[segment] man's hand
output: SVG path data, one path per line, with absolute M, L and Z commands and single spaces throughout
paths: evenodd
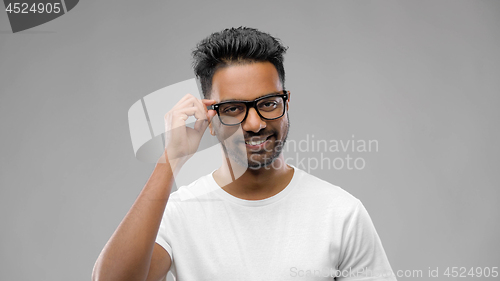
M 214 100 L 200 100 L 188 94 L 179 101 L 165 116 L 166 142 L 165 152 L 157 163 L 166 163 L 165 153 L 167 155 L 169 165 L 157 165 L 148 181 L 129 211 L 103 249 L 96 262 L 92 276 L 93 280 L 97 281 L 106 280 L 120 281 L 133 280 L 157 280 L 165 277 L 171 265 L 171 256 L 155 241 L 171 190 L 175 172 L 179 170 L 182 165 L 198 148 L 201 139 L 210 121 L 216 113 L 214 110 L 207 110 L 206 106 L 214 104 Z M 194 128 L 186 127 L 186 121 L 189 116 L 195 116 L 196 121 Z
M 209 123 L 216 114 L 215 110 L 207 110 L 207 106 L 215 103 L 215 101 L 205 99 L 201 100 L 196 98 L 191 94 L 187 94 L 164 116 L 165 126 L 165 153 L 168 159 L 174 173 L 178 171 L 183 164 L 197 151 L 201 139 Z M 186 127 L 186 121 L 190 116 L 194 116 L 196 120 L 194 128 Z M 165 161 L 163 156 L 159 161 Z

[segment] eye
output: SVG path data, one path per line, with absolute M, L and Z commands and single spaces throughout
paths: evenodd
M 233 115 L 238 114 L 244 112 L 244 106 L 240 105 L 226 105 L 221 108 L 221 113 L 224 114 Z
M 277 101 L 275 100 L 266 100 L 264 101 L 263 101 L 259 104 L 258 105 L 259 110 L 266 111 L 272 111 L 279 107 L 279 105 Z
M 274 101 L 267 101 L 260 106 L 267 108 L 276 107 L 277 103 Z
M 233 106 L 234 107 L 229 107 L 224 109 L 224 111 L 225 113 L 234 112 L 238 110 L 238 108 Z

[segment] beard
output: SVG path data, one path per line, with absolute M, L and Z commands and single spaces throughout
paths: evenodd
M 244 143 L 244 132 L 242 131 L 240 126 L 238 130 L 229 137 L 224 140 L 219 137 L 221 134 L 216 129 L 216 135 L 220 142 L 226 157 L 232 162 L 237 164 L 242 167 L 248 168 L 255 170 L 269 167 L 280 155 L 287 139 L 290 126 L 289 116 L 286 113 L 287 123 L 282 139 L 278 139 L 279 132 L 275 130 L 273 131 L 264 131 L 257 133 L 247 132 L 246 137 L 257 137 L 263 135 L 270 135 L 276 138 L 272 147 L 264 150 L 264 153 L 251 153 L 250 157 L 247 156 L 247 151 L 246 147 L 241 148 L 241 144 Z M 270 155 L 266 154 L 270 151 Z

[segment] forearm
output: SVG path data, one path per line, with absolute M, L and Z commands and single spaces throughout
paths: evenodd
M 154 170 L 148 181 L 132 206 L 102 251 L 95 265 L 93 275 L 93 280 L 121 280 L 145 280 L 147 276 L 149 268 L 155 240 L 164 211 L 172 188 L 174 177 L 172 173 L 172 168 L 168 161 L 159 161 L 156 165 Z

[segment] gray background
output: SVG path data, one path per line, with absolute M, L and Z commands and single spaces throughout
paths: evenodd
M 132 104 L 155 90 L 194 77 L 190 65 L 190 51 L 198 41 L 213 32 L 232 26 L 252 26 L 271 33 L 290 47 L 286 57 L 287 87 L 292 93 L 290 107 L 291 139 L 300 140 L 313 133 L 316 139 L 376 139 L 380 143 L 378 152 L 356 154 L 367 161 L 364 170 L 315 169 L 311 173 L 343 188 L 363 201 L 374 222 L 394 270 L 424 270 L 421 278 L 398 278 L 402 280 L 427 280 L 428 268 L 439 268 L 441 277 L 445 267 L 500 267 L 498 165 L 500 135 L 498 129 L 500 93 L 500 1 L 278 1 L 115 1 L 82 1 L 68 14 L 48 23 L 19 34 L 11 34 L 6 12 L 0 12 L 0 127 L 1 131 L 0 206 L 0 280 L 89 280 L 97 256 L 128 210 L 151 174 L 154 164 L 136 161 L 131 143 L 126 113 Z

